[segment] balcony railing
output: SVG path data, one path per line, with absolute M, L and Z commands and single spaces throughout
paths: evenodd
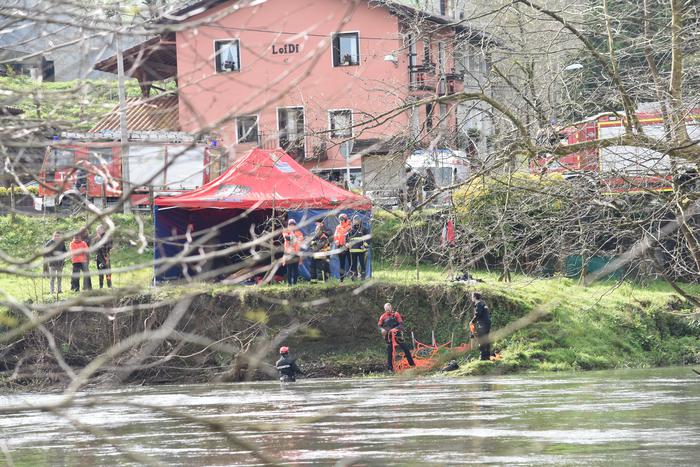
M 413 73 L 421 73 L 434 74 L 436 69 L 436 64 L 434 63 L 425 63 L 423 64 L 410 66 L 409 71 Z
M 327 146 L 325 141 L 319 141 L 317 140 L 313 142 L 312 149 L 308 155 L 307 153 L 304 162 L 320 162 L 324 161 L 328 159 L 328 155 Z
M 303 134 L 292 134 L 281 132 L 279 139 L 280 147 L 297 161 L 300 162 L 305 159 L 305 139 Z
M 464 79 L 464 74 L 453 69 L 448 73 L 436 74 L 435 64 L 424 64 L 410 67 L 410 73 L 411 79 L 409 85 L 410 91 L 423 91 L 434 92 L 440 95 L 449 95 L 459 91 L 459 83 L 463 83 Z
M 464 73 L 462 72 L 456 72 L 454 69 L 450 72 L 445 74 L 445 79 L 448 81 L 464 82 Z

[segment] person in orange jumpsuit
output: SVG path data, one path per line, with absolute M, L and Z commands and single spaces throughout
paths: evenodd
M 345 279 L 349 272 L 351 257 L 348 247 L 348 234 L 350 233 L 352 226 L 346 214 L 342 212 L 338 217 L 340 222 L 336 228 L 333 238 L 335 245 L 334 249 L 338 251 L 337 255 L 339 262 L 339 274 L 341 282 Z
M 378 325 L 382 335 L 387 344 L 387 367 L 389 371 L 393 371 L 393 349 L 392 334 L 396 334 L 396 342 L 403 351 L 410 366 L 415 366 L 410 350 L 403 340 L 402 335 L 404 328 L 403 320 L 399 312 L 394 311 L 391 303 L 387 303 L 383 306 L 385 311 L 380 317 L 378 321 Z
M 88 253 L 89 247 L 80 234 L 76 234 L 69 245 L 69 247 L 71 254 L 72 270 L 71 283 L 71 290 L 76 292 L 80 290 L 80 278 L 81 272 L 83 279 L 83 289 L 86 290 L 91 289 L 91 283 L 89 275 L 88 260 Z

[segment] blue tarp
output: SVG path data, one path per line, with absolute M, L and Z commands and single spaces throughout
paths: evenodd
M 187 275 L 194 276 L 198 273 L 194 267 L 177 264 L 167 267 L 158 264 L 163 260 L 180 255 L 189 235 L 194 241 L 213 230 L 217 233 L 206 243 L 218 245 L 250 241 L 252 228 L 258 236 L 263 233 L 259 229 L 272 215 L 272 210 L 259 210 L 248 213 L 245 218 L 231 221 L 245 211 L 238 209 L 188 209 L 156 206 L 154 214 L 155 229 L 154 234 L 155 282 L 181 279 Z M 315 209 L 311 210 L 289 210 L 287 216 L 296 220 L 300 225 L 305 222 L 310 222 L 301 228 L 306 239 L 312 235 L 315 227 L 313 220 L 324 219 L 324 224 L 331 237 L 338 223 L 337 214 L 332 214 L 332 210 Z M 371 211 L 361 211 L 343 210 L 351 219 L 355 215 L 359 216 L 367 229 L 370 230 Z M 206 269 L 216 270 L 218 267 L 235 262 L 235 258 L 219 258 L 206 265 Z M 331 276 L 339 278 L 339 261 L 335 255 L 331 259 Z M 301 274 L 306 279 L 310 278 L 309 269 L 310 262 L 307 258 L 300 269 Z M 366 258 L 368 278 L 371 274 L 371 247 Z

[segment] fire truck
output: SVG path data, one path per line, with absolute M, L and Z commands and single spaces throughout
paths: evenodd
M 118 134 L 97 133 L 64 133 L 46 149 L 40 174 L 39 195 L 35 208 L 39 210 L 43 208 L 69 210 L 78 205 L 83 205 L 87 202 L 103 208 L 117 202 L 122 195 L 122 172 L 123 156 Z M 152 196 L 173 194 L 197 188 L 219 175 L 225 168 L 225 158 L 215 140 L 196 142 L 190 134 L 178 132 L 130 132 L 128 145 L 129 183 L 134 192 L 130 198 L 132 206 L 148 207 Z
M 610 192 L 627 192 L 653 190 L 670 190 L 673 177 L 695 169 L 686 162 L 665 154 L 647 148 L 621 145 L 602 148 L 593 147 L 564 156 L 554 156 L 550 154 L 542 154 L 530 164 L 531 172 L 536 174 L 547 173 L 560 173 L 568 178 L 592 176 L 601 184 L 604 190 Z M 620 136 L 625 133 L 624 118 L 617 113 L 609 112 L 599 114 L 559 130 L 554 134 L 543 137 L 547 144 L 555 145 L 559 144 L 563 145 L 602 140 Z M 660 112 L 637 113 L 645 135 L 663 140 L 667 134 Z M 696 141 L 700 139 L 700 109 L 695 109 L 686 116 L 686 126 L 690 139 Z

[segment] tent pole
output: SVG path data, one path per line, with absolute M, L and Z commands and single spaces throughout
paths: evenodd
M 274 243 L 274 236 L 276 215 L 275 203 L 276 199 L 276 183 L 273 187 L 272 213 L 272 232 L 273 236 L 271 239 L 270 249 L 271 259 L 271 271 L 274 267 L 275 258 Z

